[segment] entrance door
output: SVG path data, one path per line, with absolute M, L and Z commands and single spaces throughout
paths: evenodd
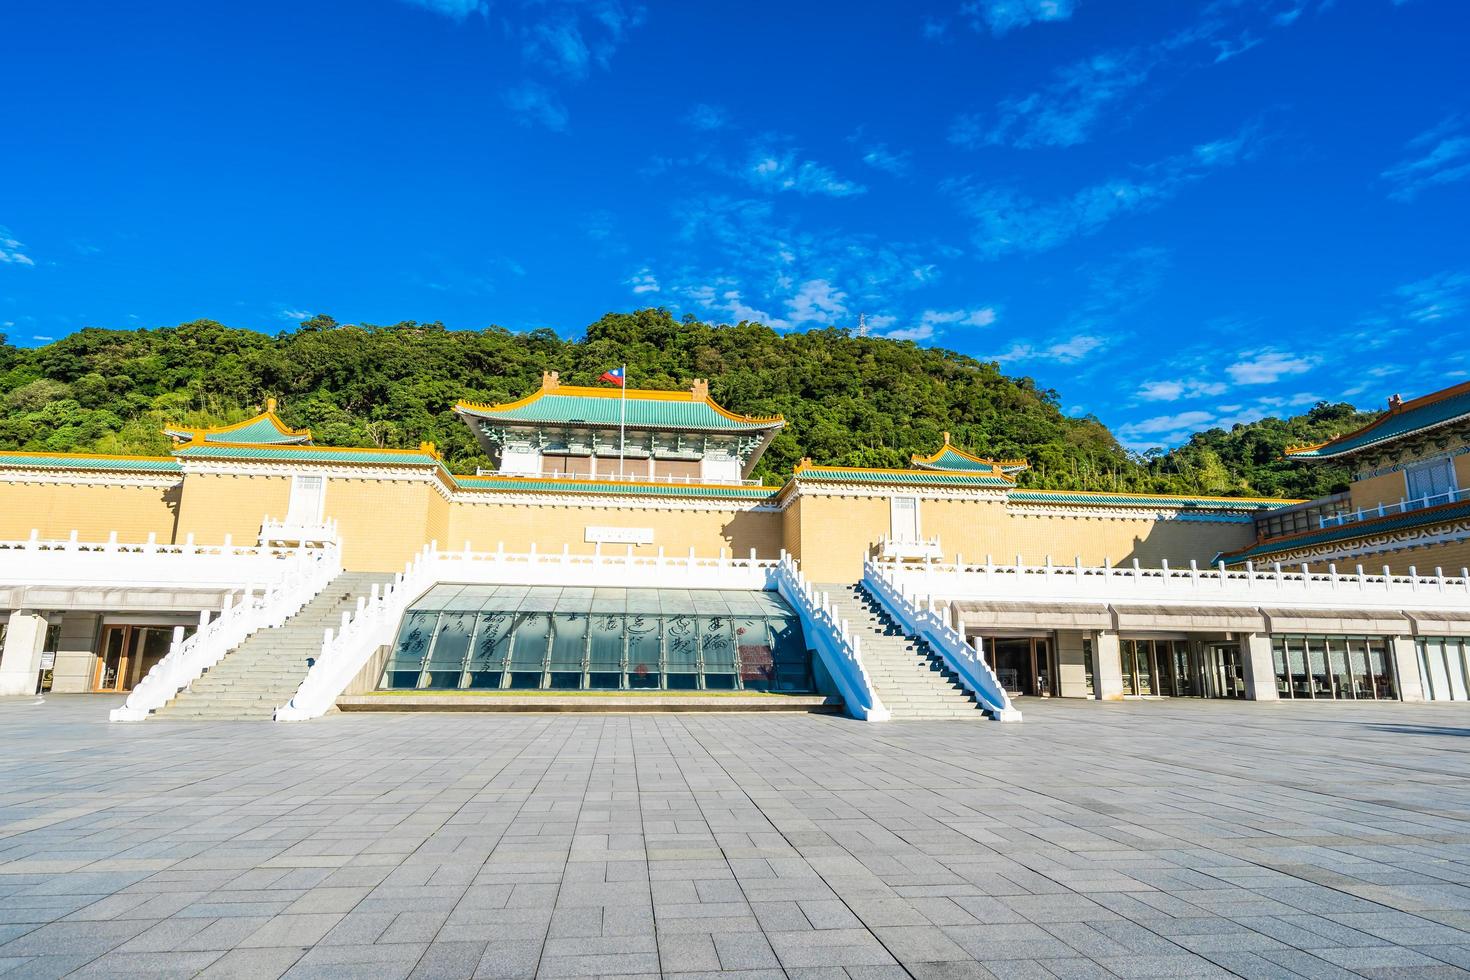
M 1246 695 L 1242 658 L 1238 644 L 1212 644 L 1207 649 L 1206 660 L 1211 689 L 1207 694 L 1219 698 L 1244 699 Z
M 1055 672 L 1052 662 L 1052 646 L 1048 638 L 1042 637 L 1002 638 L 987 638 L 983 640 L 987 653 L 987 657 L 1003 688 L 1011 695 L 1046 696 L 1052 695 Z
M 104 628 L 93 689 L 99 692 L 128 692 L 169 652 L 172 640 L 172 627 L 154 626 L 111 625 Z

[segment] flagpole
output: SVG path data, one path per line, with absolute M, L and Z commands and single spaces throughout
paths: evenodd
M 619 458 L 619 474 L 620 480 L 624 478 L 624 459 L 627 381 L 626 362 L 622 366 L 622 378 L 620 402 Z

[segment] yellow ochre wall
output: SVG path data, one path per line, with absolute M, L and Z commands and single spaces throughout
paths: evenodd
M 637 555 L 655 555 L 660 547 L 669 555 L 686 554 L 691 546 L 700 556 L 714 556 L 723 549 L 744 557 L 754 547 L 759 558 L 777 558 L 781 549 L 781 515 L 773 511 L 731 510 L 680 510 L 637 507 L 533 505 L 491 499 L 484 502 L 454 503 L 449 508 L 449 540 L 440 544 L 450 550 L 461 549 L 468 540 L 473 551 L 493 551 L 502 543 L 508 552 L 526 552 L 534 542 L 539 552 L 560 552 L 566 544 L 574 554 L 593 554 L 596 545 L 585 541 L 586 526 L 653 529 L 653 544 L 634 548 Z M 603 553 L 625 554 L 627 545 L 604 544 Z
M 153 533 L 160 544 L 174 541 L 175 513 L 180 494 L 177 484 L 171 488 L 0 481 L 0 539 L 21 539 L 29 537 L 34 528 L 42 538 L 56 539 L 67 538 L 74 529 L 82 541 L 105 541 L 114 530 L 123 543 L 142 543 Z
M 177 540 L 183 541 L 191 532 L 198 544 L 220 544 L 227 533 L 236 545 L 254 545 L 258 541 L 263 519 L 267 516 L 284 519 L 289 503 L 291 480 L 289 475 L 275 476 L 189 473 L 184 476 Z
M 1408 493 L 1405 473 L 1401 470 L 1355 481 L 1350 486 L 1351 503 L 1355 508 L 1372 509 L 1381 504 L 1398 504 Z M 1461 489 L 1470 488 L 1470 452 L 1452 458 L 1456 477 L 1456 485 Z M 1427 454 L 1425 458 L 1432 458 L 1445 452 L 1464 448 L 1467 444 L 1465 440 L 1454 437 L 1444 447 L 1436 447 L 1434 451 Z
M 344 568 L 356 571 L 396 572 L 429 542 L 438 538 L 442 547 L 448 502 L 429 483 L 422 481 L 378 479 L 351 479 L 331 477 L 326 480 L 324 515 L 337 520 Z
M 952 561 L 957 553 L 969 561 L 983 561 L 988 554 L 998 563 L 1013 563 L 1019 555 L 1026 564 L 1040 564 L 1049 556 L 1057 564 L 1069 564 L 1078 556 L 1085 564 L 1126 563 L 1137 557 L 1144 565 L 1157 565 L 1162 558 L 1182 566 L 1192 559 L 1206 565 L 1218 552 L 1243 547 L 1254 541 L 1254 524 L 1142 519 L 1123 517 L 1074 517 L 1033 513 L 1010 513 L 1001 501 L 921 499 L 919 503 L 920 533 L 926 540 L 938 536 L 945 557 Z M 853 581 L 860 576 L 862 559 L 890 529 L 889 497 L 826 497 L 805 489 L 798 500 L 802 567 L 808 579 L 817 582 Z

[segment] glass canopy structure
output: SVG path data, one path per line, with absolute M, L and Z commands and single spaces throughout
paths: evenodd
M 439 585 L 408 609 L 380 683 L 380 689 L 483 690 L 746 690 L 796 693 L 813 690 L 811 660 L 796 613 L 774 592 L 746 591 Z

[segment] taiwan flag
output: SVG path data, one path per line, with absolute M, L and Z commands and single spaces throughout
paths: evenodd
M 620 387 L 624 386 L 626 367 L 620 367 L 604 372 L 598 380 L 609 382 L 617 385 Z

